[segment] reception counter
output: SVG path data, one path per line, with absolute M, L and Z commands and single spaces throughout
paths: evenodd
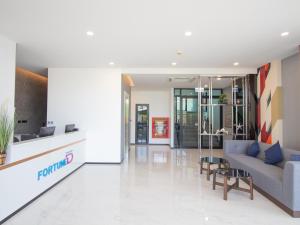
M 82 132 L 72 132 L 74 133 L 63 134 L 16 143 L 11 145 L 7 154 L 7 159 L 6 164 L 0 167 L 0 179 L 1 201 L 4 204 L 0 204 L 0 224 L 8 217 L 51 187 L 68 175 L 84 164 L 85 160 L 85 134 Z

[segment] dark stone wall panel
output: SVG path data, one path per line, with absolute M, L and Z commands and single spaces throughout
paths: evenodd
M 46 124 L 47 116 L 47 90 L 48 82 L 47 78 L 37 75 L 16 73 L 15 92 L 15 115 L 16 121 L 15 134 L 34 133 L 38 133 L 40 127 Z

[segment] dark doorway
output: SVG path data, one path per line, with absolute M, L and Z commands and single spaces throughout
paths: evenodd
M 174 144 L 176 148 L 198 148 L 198 94 L 195 89 L 181 88 L 175 88 L 174 93 L 175 121 Z M 202 108 L 202 112 L 199 118 L 203 121 L 207 119 L 210 113 L 214 115 L 214 127 L 220 130 L 223 126 L 223 107 L 214 107 L 213 112 L 209 112 L 208 101 L 208 91 L 206 88 L 201 97 Z M 201 149 L 209 149 L 209 138 L 213 138 L 212 144 L 212 148 L 219 149 L 223 147 L 223 137 L 221 136 L 201 135 Z M 218 104 L 219 97 L 222 93 L 222 89 L 213 89 L 212 94 L 212 104 Z M 206 125 L 208 126 L 208 122 Z
M 175 99 L 175 146 L 179 148 L 198 148 L 198 95 L 195 91 L 195 89 L 174 89 Z
M 147 104 L 136 104 L 136 130 L 135 128 L 136 133 L 135 137 L 136 137 L 135 143 L 138 144 L 148 144 L 149 138 L 149 105 Z

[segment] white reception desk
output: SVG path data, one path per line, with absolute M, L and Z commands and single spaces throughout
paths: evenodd
M 7 159 L 6 164 L 0 167 L 0 176 L 1 202 L 4 204 L 0 204 L 0 223 L 12 214 L 52 186 L 85 163 L 85 134 L 82 132 L 72 132 L 74 133 L 63 134 L 16 143 L 11 145 L 7 154 Z

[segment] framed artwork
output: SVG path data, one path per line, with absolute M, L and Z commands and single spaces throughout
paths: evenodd
M 169 138 L 169 118 L 167 117 L 152 117 L 152 138 Z

